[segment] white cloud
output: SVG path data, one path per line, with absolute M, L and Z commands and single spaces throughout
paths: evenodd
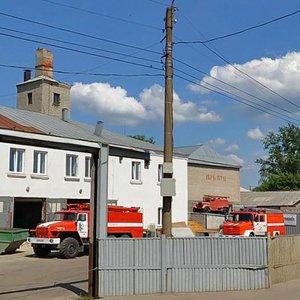
M 218 145 L 223 145 L 225 144 L 225 140 L 223 138 L 217 137 L 219 138 L 209 140 L 209 144 L 213 146 Z
M 127 96 L 127 91 L 120 87 L 113 87 L 107 83 L 94 83 L 88 84 L 76 83 L 72 86 L 71 93 L 72 104 L 84 112 L 109 117 L 113 123 L 133 125 L 137 124 L 140 120 L 147 119 L 148 115 L 146 110 L 142 104 L 138 102 L 135 98 Z
M 265 137 L 264 136 L 264 135 L 258 127 L 257 128 L 251 129 L 247 132 L 247 136 L 252 139 L 256 140 L 260 140 Z
M 102 119 L 106 119 L 112 123 L 126 125 L 136 125 L 144 121 L 151 121 L 164 118 L 164 88 L 156 83 L 149 88 L 145 88 L 140 94 L 138 99 L 128 96 L 126 90 L 121 87 L 114 87 L 107 83 L 96 82 L 89 84 L 75 83 L 71 89 L 72 105 L 78 108 L 84 113 L 100 115 Z M 195 103 L 191 101 L 183 102 L 180 98 L 178 94 L 174 92 L 173 100 L 174 122 L 218 122 L 223 119 L 213 111 L 209 111 L 205 105 L 199 106 Z
M 239 149 L 239 145 L 237 144 L 232 144 L 228 146 L 225 150 L 227 152 L 237 152 Z
M 246 73 L 264 85 L 300 106 L 300 99 L 299 95 L 300 91 L 300 87 L 299 83 L 300 79 L 300 52 L 289 52 L 284 56 L 274 59 L 266 57 L 249 61 L 243 64 L 234 64 L 235 67 Z M 283 107 L 284 100 L 258 85 L 255 84 L 246 77 L 241 74 L 231 65 L 227 65 L 225 66 L 214 66 L 210 71 L 210 75 L 231 85 L 269 102 Z M 227 90 L 238 95 L 250 99 L 247 95 L 238 91 L 232 87 L 225 85 L 221 82 L 214 79 L 208 76 L 205 76 L 200 83 L 205 86 L 206 82 Z M 209 91 L 193 84 L 188 86 L 190 89 L 201 94 L 209 93 Z M 258 103 L 270 108 L 270 104 L 263 103 L 259 100 L 254 98 L 250 98 L 252 102 Z M 286 102 L 287 107 L 295 110 L 295 106 L 290 105 Z
M 244 162 L 245 161 L 236 155 L 234 154 L 230 154 L 226 156 L 233 161 L 235 163 L 241 166 L 243 166 Z
M 174 122 L 184 122 L 188 121 L 201 122 L 218 122 L 222 120 L 220 116 L 213 111 L 207 111 L 207 108 L 205 106 L 199 107 L 195 103 L 190 101 L 186 102 L 182 102 L 178 94 L 175 91 L 173 94 L 173 100 Z M 162 118 L 164 114 L 164 88 L 157 84 L 155 84 L 149 88 L 144 89 L 140 95 L 141 101 L 144 107 L 154 114 Z

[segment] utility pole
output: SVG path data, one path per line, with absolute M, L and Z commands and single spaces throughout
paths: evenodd
M 175 179 L 173 179 L 173 69 L 172 46 L 173 48 L 172 40 L 173 20 L 174 6 L 172 6 L 167 8 L 165 22 L 166 41 L 165 64 L 165 103 L 164 126 L 164 153 L 163 176 L 161 184 L 161 194 L 163 197 L 162 222 L 162 233 L 167 237 L 172 237 L 172 217 L 171 212 L 172 200 L 172 196 L 175 196 Z

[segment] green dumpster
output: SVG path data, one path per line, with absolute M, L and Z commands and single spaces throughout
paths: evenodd
M 16 249 L 20 247 L 22 243 L 26 240 L 29 235 L 28 229 L 12 228 L 0 228 L 0 253 L 12 253 L 16 251 Z

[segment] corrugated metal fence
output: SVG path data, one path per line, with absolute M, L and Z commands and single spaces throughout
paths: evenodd
M 209 237 L 185 238 L 177 238 L 167 239 L 163 238 L 137 239 L 99 239 L 99 284 L 101 296 L 129 295 L 168 292 L 195 292 L 237 290 L 265 288 L 269 287 L 267 259 L 267 238 L 213 238 Z

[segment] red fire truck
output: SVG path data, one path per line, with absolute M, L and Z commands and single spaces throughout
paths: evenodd
M 56 212 L 55 215 L 54 221 L 39 224 L 36 229 L 31 231 L 31 236 L 27 240 L 32 246 L 35 253 L 38 257 L 46 257 L 50 254 L 51 250 L 58 250 L 63 258 L 74 258 L 88 246 L 89 242 L 90 204 L 67 204 L 67 208 Z M 107 225 L 108 237 L 139 238 L 143 237 L 143 215 L 137 207 L 126 207 L 109 205 L 108 208 L 107 218 L 108 223 Z
M 259 209 L 248 209 L 244 209 L 240 211 L 235 211 L 231 213 L 227 221 L 223 225 L 223 235 L 256 236 L 266 236 L 269 232 L 270 236 L 286 235 L 285 234 L 284 215 L 281 211 L 277 210 Z
M 229 214 L 228 213 L 230 209 L 230 204 L 228 198 L 230 198 L 225 196 L 209 195 L 204 195 L 202 201 L 196 202 L 192 205 L 193 212 L 202 212 L 206 213 L 211 212 L 217 213 L 220 212 L 225 214 Z

